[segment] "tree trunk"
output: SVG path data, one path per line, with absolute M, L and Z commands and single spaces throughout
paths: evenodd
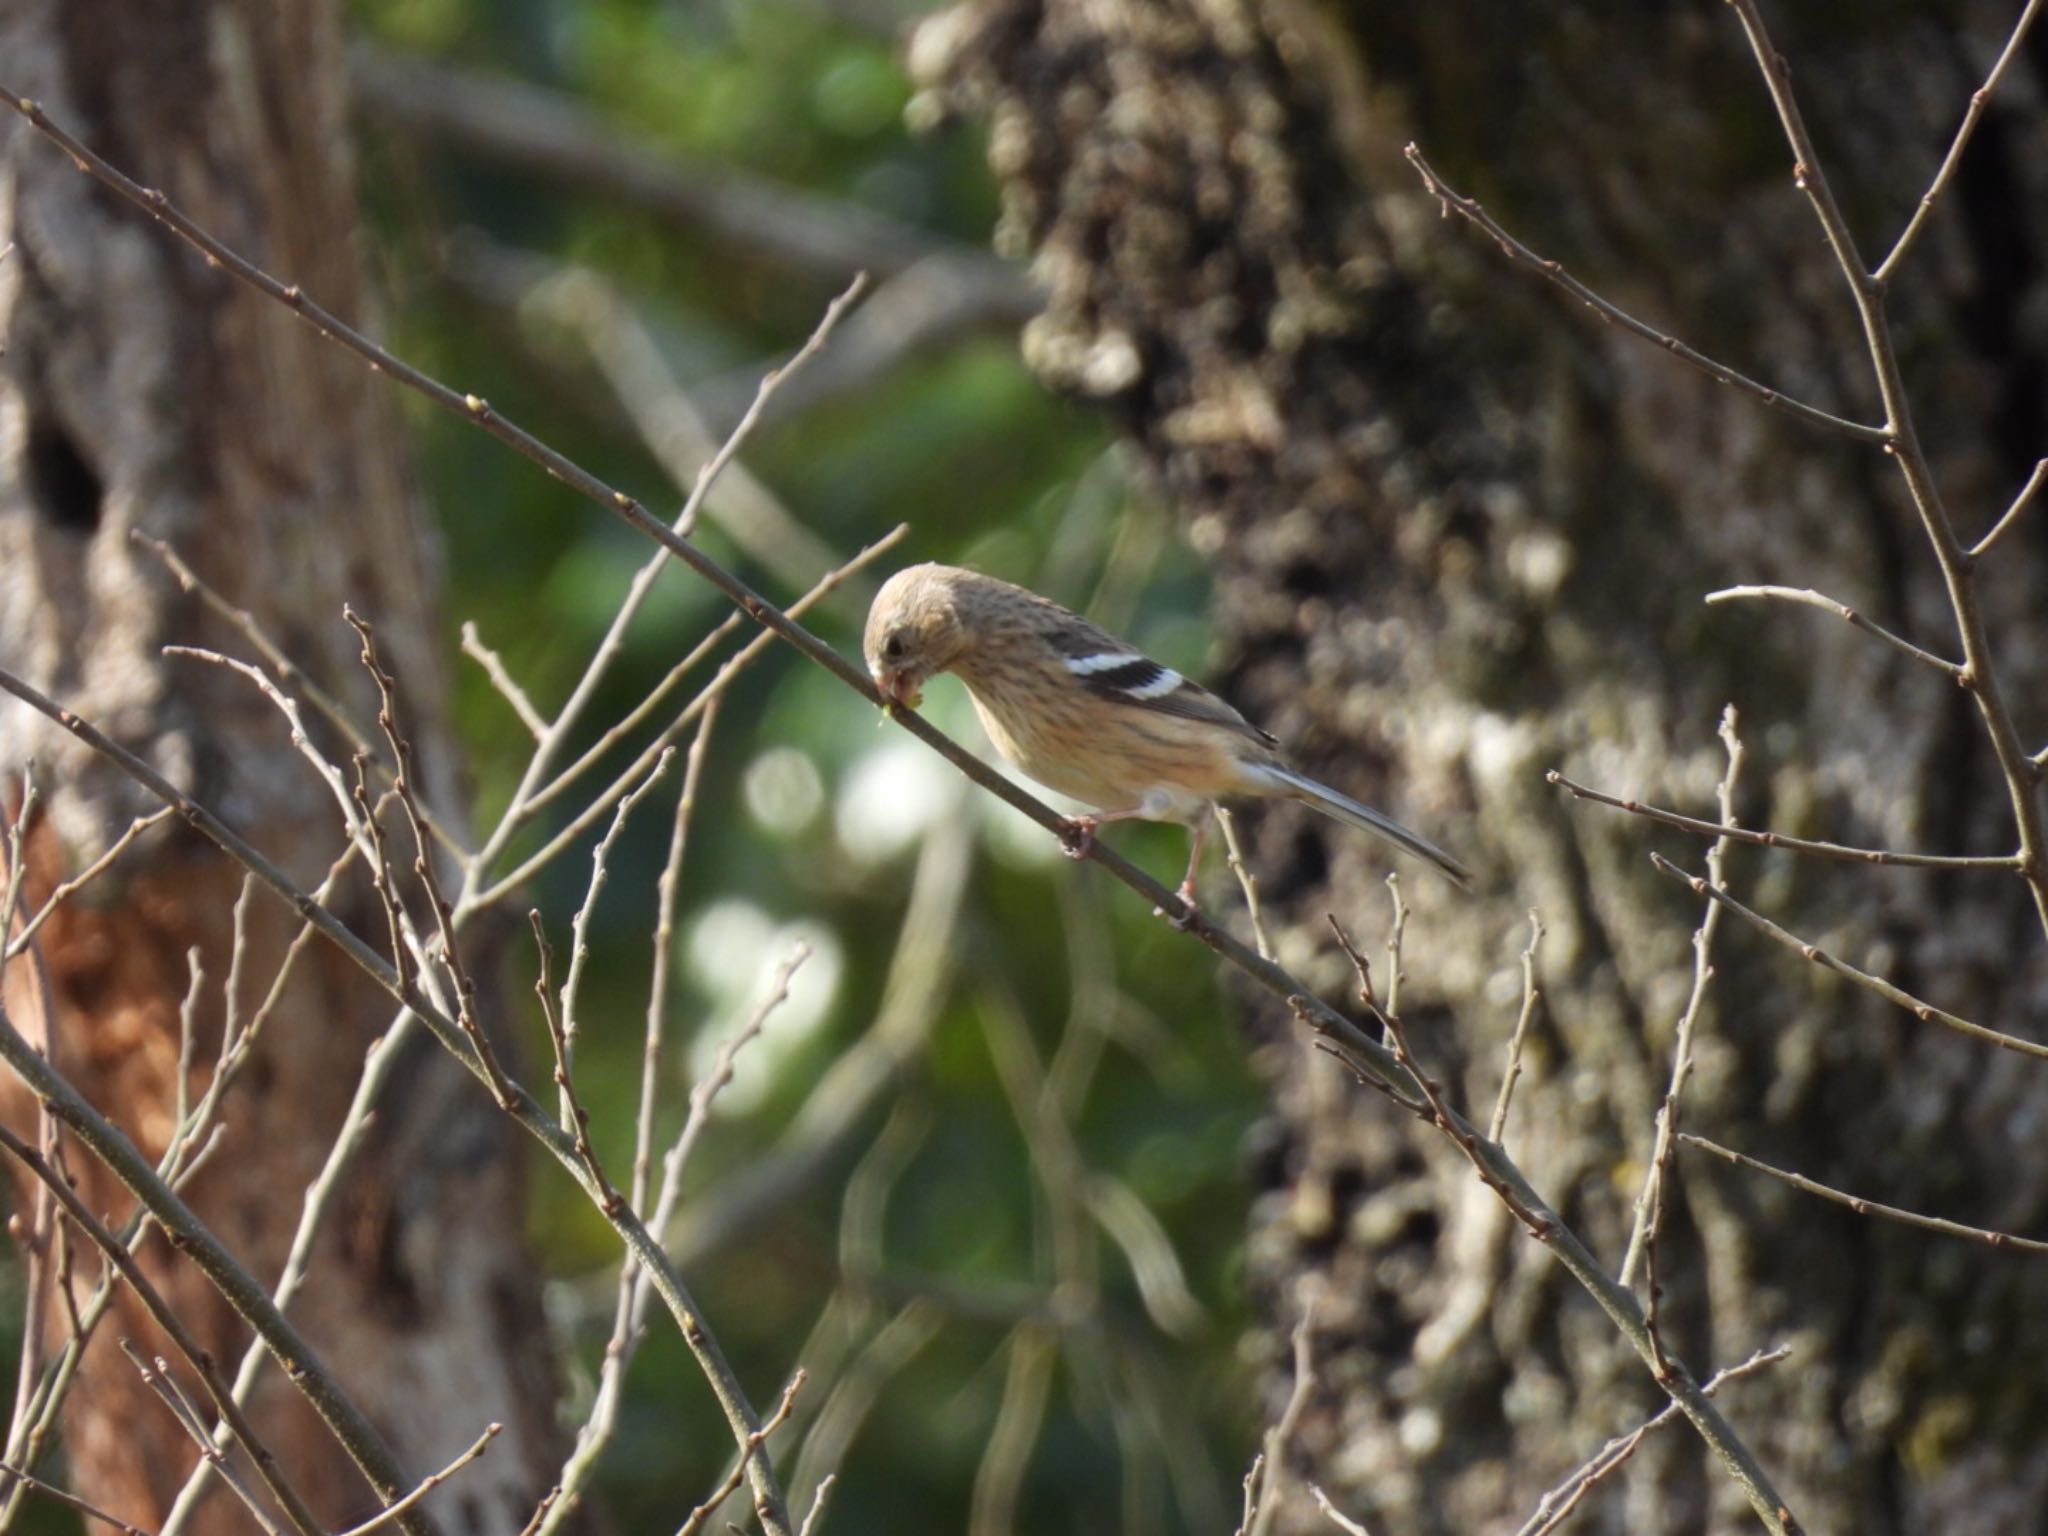
M 1027 355 L 1050 385 L 1096 398 L 1136 441 L 1217 570 L 1216 619 L 1234 658 L 1221 686 L 1317 770 L 1485 868 L 1476 900 L 1410 868 L 1405 1010 L 1422 1057 L 1482 1123 L 1500 1080 L 1531 905 L 1542 912 L 1542 1006 L 1505 1140 L 1514 1157 L 1611 1266 L 1620 1264 L 1689 981 L 1697 899 L 1648 863 L 1652 846 L 1697 870 L 1703 845 L 1547 788 L 1544 770 L 1712 818 L 1721 706 L 1738 704 L 1750 757 L 1736 800 L 1743 823 L 1844 842 L 1955 853 L 2011 853 L 2011 810 L 1975 709 L 1960 689 L 1823 612 L 1700 601 L 1740 581 L 1814 586 L 1939 653 L 1958 648 L 1943 585 L 1895 469 L 1878 451 L 1775 413 L 1593 317 L 1434 205 L 1400 155 L 1409 139 L 1524 239 L 1633 312 L 1824 410 L 1882 420 L 1853 306 L 1803 196 L 1758 72 L 1729 7 L 1310 6 L 1285 0 L 971 0 L 927 24 L 912 52 L 936 103 L 987 116 L 1006 199 L 1001 243 L 1034 253 L 1050 306 L 1027 330 Z M 1377 1533 L 1509 1530 L 1571 1469 L 1662 1401 L 1634 1354 L 1437 1134 L 1343 1083 L 1267 1006 L 1256 1018 L 1278 1119 L 1250 1232 L 1251 1278 L 1265 1317 L 1268 1411 L 1291 1385 L 1287 1331 L 1313 1291 L 1317 1380 L 1289 1462 Z M 1725 1393 L 1724 1406 L 1810 1530 L 1998 1532 L 2037 1518 L 2047 1489 L 2048 1339 L 2035 1261 L 1864 1218 L 1682 1149 L 1659 1256 L 1665 1337 L 1701 1376 L 1783 1341 L 1793 1360 Z M 2038 1233 L 2048 1198 L 2037 1128 L 2048 1081 L 2041 1063 L 1972 1043 L 1843 984 L 1732 919 L 1721 928 L 1685 1127 L 1872 1199 Z M 1890 297 L 1921 432 L 1967 541 L 1988 528 L 2046 446 L 2042 334 L 2048 182 L 2047 35 L 2019 58 Z M 1874 263 L 1910 213 L 2015 17 L 2013 4 L 1835 6 L 1767 4 L 1833 182 Z M 1812 941 L 1970 1018 L 2040 1036 L 2048 952 L 2026 891 L 2012 874 L 1857 867 L 1738 847 L 1728 861 L 1733 890 Z M 1249 817 L 1281 957 L 1336 995 L 1346 984 L 1323 915 L 1378 941 L 1386 929 L 1383 850 L 1284 807 Z M 1738 1529 L 1751 1518 L 1729 1482 L 1682 1426 L 1655 1438 L 1582 1509 L 1579 1530 Z M 2029 750 L 2046 736 L 2048 520 L 2036 509 L 1985 564 L 1980 593 Z M 1297 1490 L 1280 1528 L 1326 1528 Z
M 385 663 L 399 673 L 427 801 L 460 827 L 459 772 L 447 729 L 432 541 L 386 383 L 108 196 L 16 120 L 5 131 L 0 237 L 14 246 L 0 270 L 0 660 L 99 724 L 224 816 L 310 890 L 341 850 L 338 816 L 273 707 L 232 671 L 160 654 L 172 642 L 250 655 L 250 645 L 179 585 L 137 536 L 165 541 L 367 725 L 378 707 L 340 613 L 345 599 L 377 625 Z M 431 1507 L 452 1531 L 517 1531 L 553 1468 L 552 1387 L 534 1269 L 522 1245 L 521 1165 L 509 1128 L 463 1071 L 422 1038 L 414 1061 L 400 1065 L 324 1232 L 294 1317 L 417 1476 L 448 1462 L 493 1419 L 506 1426 L 492 1453 L 437 1494 Z M 367 312 L 337 10 L 319 0 L 0 0 L 0 65 L 6 81 L 239 250 L 351 317 Z M 202 1092 L 221 1026 L 239 874 L 194 835 L 160 826 L 43 930 L 55 1063 L 152 1156 L 171 1130 L 189 949 L 202 970 L 191 1093 Z M 259 1275 L 274 1276 L 371 1042 L 392 1022 L 390 1001 L 329 947 L 308 949 L 223 1109 L 224 1136 L 187 1194 L 228 1245 Z M 191 1443 L 114 1347 L 117 1332 L 150 1337 L 137 1312 L 98 1334 L 65 1427 L 72 1478 L 93 1501 L 147 1527 L 159 1522 L 194 1461 Z M 103 850 L 145 803 L 113 767 L 12 702 L 0 717 L 0 765 L 14 807 L 31 762 L 42 805 L 31 825 L 31 902 Z M 251 1414 L 320 1518 L 337 1527 L 363 1518 L 376 1499 L 274 1366 Z M 233 1364 L 247 1337 L 196 1270 L 154 1241 L 144 1262 L 217 1359 Z M 298 921 L 260 893 L 251 903 L 237 999 L 245 1020 L 269 988 Z M 123 1216 L 133 1202 L 75 1148 L 69 1157 L 93 1209 Z M 366 881 L 354 879 L 335 900 L 358 932 L 384 928 Z M 27 965 L 6 976 L 9 1013 L 20 1022 L 45 1013 Z M 216 1486 L 197 1528 L 240 1529 L 243 1515 Z M 22 1126 L 34 1108 L 15 1090 L 9 1117 Z M 345 762 L 349 750 L 321 726 L 322 744 Z

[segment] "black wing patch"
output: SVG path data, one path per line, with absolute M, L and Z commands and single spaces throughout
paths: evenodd
M 1152 659 L 1131 651 L 1118 649 L 1063 657 L 1064 664 L 1089 691 L 1160 713 L 1214 724 L 1266 745 L 1275 745 L 1275 738 L 1252 724 L 1219 697 Z

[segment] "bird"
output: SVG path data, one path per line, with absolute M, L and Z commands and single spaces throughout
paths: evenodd
M 947 672 L 963 681 L 991 742 L 1005 759 L 1037 783 L 1095 809 L 1071 820 L 1067 852 L 1079 857 L 1101 825 L 1133 818 L 1184 823 L 1191 831 L 1190 865 L 1178 893 L 1187 913 L 1195 910 L 1194 887 L 1211 808 L 1223 798 L 1238 796 L 1291 799 L 1384 840 L 1470 890 L 1474 876 L 1459 860 L 1390 818 L 1291 765 L 1277 740 L 1221 698 L 1052 600 L 1015 584 L 959 567 L 926 562 L 899 570 L 878 590 L 862 637 L 864 658 L 885 707 L 918 708 L 927 681 Z

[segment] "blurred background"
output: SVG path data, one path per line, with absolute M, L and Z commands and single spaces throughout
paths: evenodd
M 776 1381 L 807 1333 L 805 1413 L 831 1399 L 851 1441 L 830 1517 L 844 1529 L 1221 1529 L 1261 1426 L 1240 1339 L 1247 1141 L 1257 1102 L 1244 1041 L 1206 956 L 876 716 L 836 681 L 777 646 L 740 678 L 716 719 L 682 885 L 663 1135 L 681 1121 L 689 1085 L 758 1001 L 794 941 L 811 946 L 788 1001 L 745 1054 L 692 1163 L 680 1242 L 703 1303 L 750 1382 Z M 1033 297 L 1021 268 L 988 253 L 998 208 L 979 129 L 913 133 L 903 25 L 921 7 L 758 0 L 691 4 L 370 2 L 354 7 L 362 166 L 375 265 L 395 350 L 492 403 L 610 481 L 672 516 L 703 457 L 860 270 L 868 293 L 831 342 L 777 397 L 709 503 L 702 543 L 761 590 L 784 600 L 902 522 L 904 541 L 817 611 L 816 628 L 849 655 L 878 579 L 916 559 L 966 563 L 1056 596 L 1197 676 L 1210 670 L 1205 577 L 1166 508 L 1138 493 L 1100 416 L 1050 398 L 1021 361 L 1017 331 Z M 645 541 L 451 418 L 407 402 L 442 532 L 450 618 L 471 620 L 545 709 L 575 682 L 647 552 Z M 651 805 L 618 852 L 596 921 L 582 1078 L 609 1166 L 629 1160 L 663 811 Z M 650 1530 L 703 1495 L 727 1455 L 709 1395 L 674 1335 L 656 1324 L 595 1491 L 623 1529 Z M 585 1391 L 610 1325 L 616 1242 L 568 1180 L 538 1169 L 531 1198 L 552 1323 Z M 673 567 L 632 629 L 590 734 L 638 700 L 726 610 L 711 588 Z M 482 817 L 494 814 L 523 764 L 526 741 L 478 668 L 463 664 L 455 698 Z M 582 897 L 588 860 L 567 856 L 534 893 L 561 929 Z M 1165 878 L 1184 855 L 1179 829 L 1138 827 L 1113 838 Z M 963 690 L 947 679 L 929 690 L 927 714 L 986 753 Z M 829 1131 L 813 1108 L 821 1078 L 867 1041 L 873 1076 L 837 1079 Z M 547 1056 L 535 1013 L 527 1050 Z

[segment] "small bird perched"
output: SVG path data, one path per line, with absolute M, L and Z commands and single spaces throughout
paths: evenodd
M 1182 822 L 1191 828 L 1194 843 L 1180 897 L 1190 905 L 1209 812 L 1217 800 L 1232 795 L 1288 798 L 1383 838 L 1469 889 L 1472 875 L 1458 860 L 1376 811 L 1290 767 L 1275 737 L 1251 724 L 1229 704 L 1069 610 L 1014 584 L 956 567 L 924 563 L 898 571 L 879 591 L 867 617 L 863 654 L 885 703 L 915 708 L 928 678 L 949 671 L 965 682 L 984 728 L 1001 754 L 1025 774 L 1051 789 L 1099 809 L 1074 821 L 1082 843 L 1103 823 L 1134 818 Z

